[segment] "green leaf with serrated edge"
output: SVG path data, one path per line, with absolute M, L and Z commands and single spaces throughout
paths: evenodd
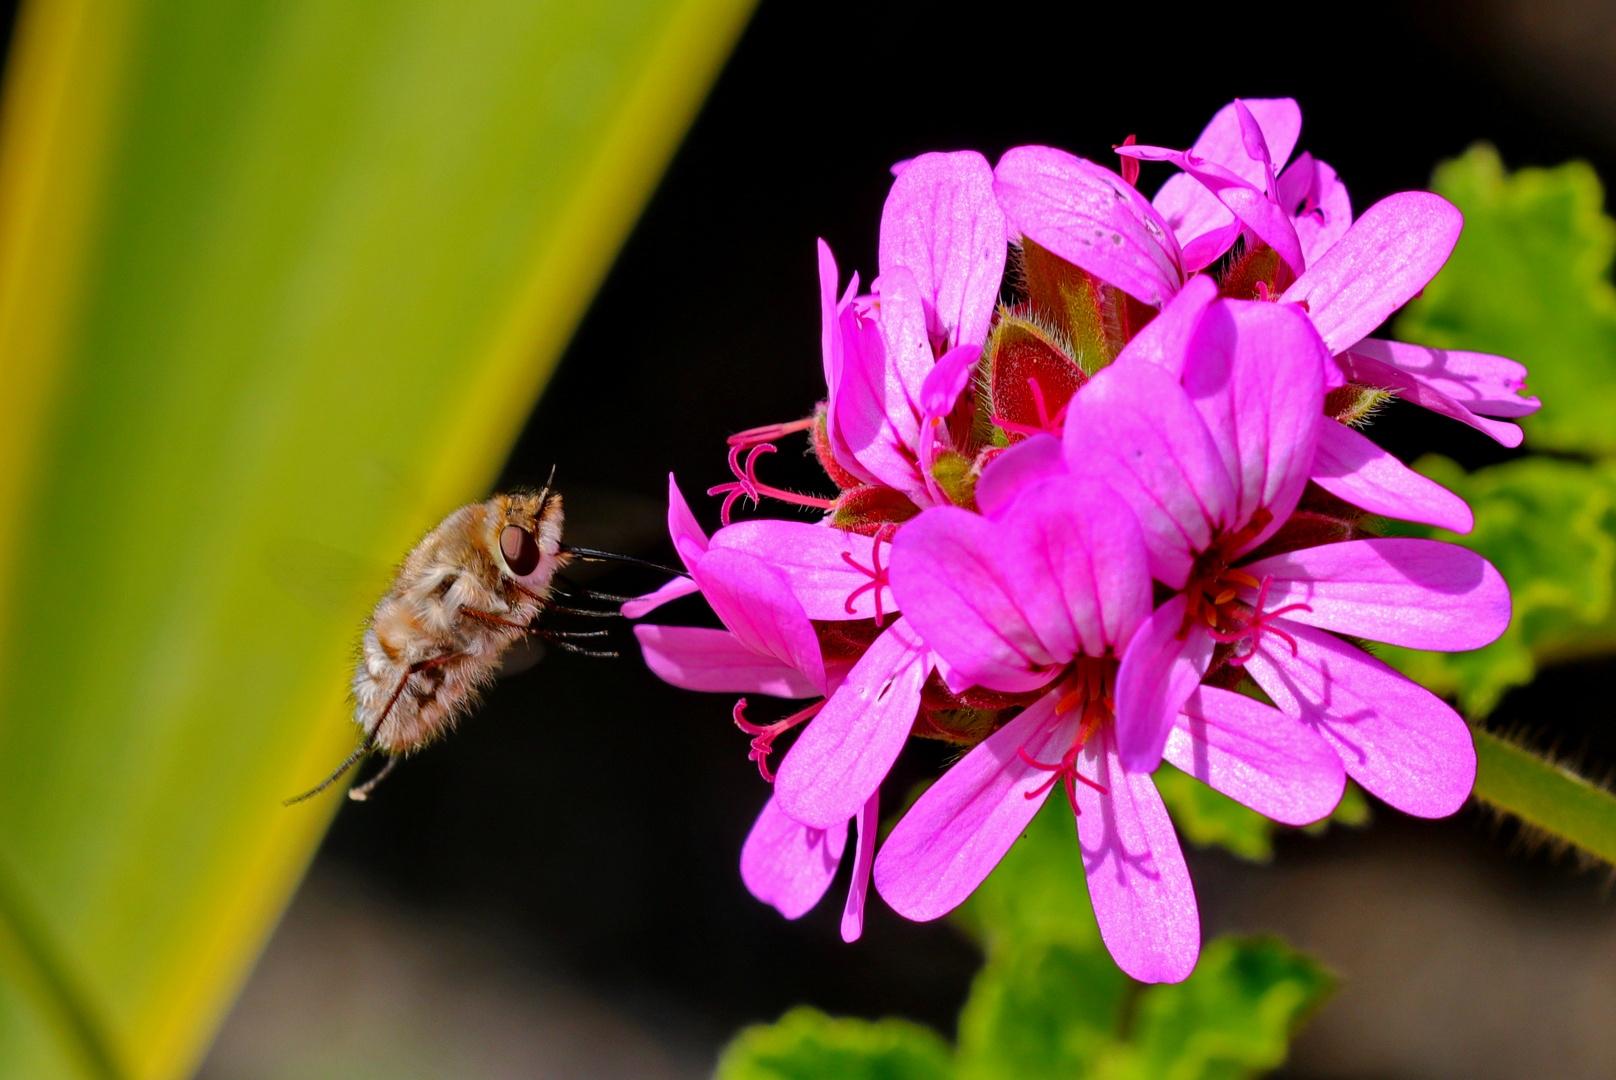
M 304 552 L 330 553 L 357 567 L 388 566 L 455 505 L 485 496 L 546 377 L 746 18 L 748 0 L 386 0 L 28 0 L 7 59 L 0 161 L 0 727 L 0 1076 L 47 1080 L 92 1076 L 170 1080 L 191 1072 L 342 798 L 338 791 L 288 810 L 280 803 L 327 774 L 357 742 L 346 697 L 357 628 L 385 580 L 290 585 Z
M 1521 420 L 1530 447 L 1601 454 L 1616 453 L 1616 294 L 1608 278 L 1616 237 L 1616 223 L 1604 214 L 1601 181 L 1587 164 L 1575 161 L 1552 169 L 1526 168 L 1506 175 L 1495 149 L 1478 144 L 1461 157 L 1437 167 L 1432 186 L 1464 212 L 1464 230 L 1450 261 L 1398 320 L 1393 337 L 1430 346 L 1481 351 L 1507 356 L 1528 366 L 1531 390 L 1546 404 L 1539 413 Z
M 1036 940 L 1029 942 L 1007 942 L 996 950 L 975 980 L 959 1021 L 958 1075 L 963 1080 L 1051 1080 L 1084 1075 L 1116 1048 L 1125 1006 L 1134 986 L 1101 945 L 1079 946 L 1057 941 Z
M 1439 694 L 1454 696 L 1471 716 L 1486 716 L 1509 688 L 1530 682 L 1541 664 L 1616 650 L 1616 613 L 1613 609 L 1613 583 L 1616 579 L 1616 465 L 1582 463 L 1542 457 L 1523 458 L 1467 474 L 1449 459 L 1432 456 L 1417 461 L 1416 469 L 1464 497 L 1475 513 L 1476 526 L 1468 536 L 1404 524 L 1398 532 L 1434 537 L 1471 548 L 1493 561 L 1509 584 L 1513 600 L 1512 622 L 1499 640 L 1479 650 L 1457 653 L 1424 652 L 1376 645 L 1376 654 Z
M 1244 859 L 1265 863 L 1272 857 L 1272 835 L 1276 825 L 1272 820 L 1241 804 L 1164 761 L 1154 776 L 1155 783 L 1182 838 L 1198 846 L 1219 846 Z
M 1244 938 L 1222 937 L 1205 946 L 1195 972 L 1182 984 L 1146 987 L 1138 996 L 1128 1051 L 1106 1061 L 1095 1080 L 1235 1080 L 1259 1075 L 1284 1063 L 1292 1035 L 1334 990 L 1335 980 L 1324 968 L 1274 937 Z
M 950 1080 L 955 1075 L 950 1047 L 938 1034 L 923 1026 L 892 1018 L 874 1022 L 857 1019 L 832 1018 L 817 1010 L 799 1006 L 773 1024 L 752 1026 L 742 1030 L 722 1053 L 714 1080 Z
M 1088 894 L 1073 813 L 1058 787 L 987 879 L 953 915 L 954 920 L 980 940 L 991 956 L 1001 945 L 1014 945 L 1031 941 L 1063 942 L 1081 949 L 1103 949 Z

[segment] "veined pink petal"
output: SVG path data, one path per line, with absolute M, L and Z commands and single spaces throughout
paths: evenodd
M 1209 275 L 1197 275 L 1190 278 L 1183 288 L 1165 305 L 1158 316 L 1150 321 L 1119 353 L 1113 364 L 1148 362 L 1159 365 L 1177 377 L 1181 378 L 1193 335 L 1207 309 L 1219 297 L 1216 281 Z
M 1174 588 L 1184 587 L 1196 552 L 1207 550 L 1217 530 L 1233 524 L 1238 500 L 1218 447 L 1196 408 L 1173 374 L 1155 365 L 1137 364 L 1122 367 L 1114 364 L 1100 371 L 1071 401 L 1064 429 L 1064 449 L 1068 466 L 1075 474 L 1100 476 L 1131 506 L 1141 525 L 1149 552 L 1151 575 Z
M 1303 152 L 1279 178 L 1277 187 L 1279 204 L 1294 215 L 1293 222 L 1308 264 L 1315 261 L 1346 232 L 1352 222 L 1350 195 L 1333 168 Z
M 1238 693 L 1203 685 L 1187 700 L 1168 739 L 1164 756 L 1169 762 L 1217 790 L 1272 819 L 1293 825 L 1307 825 L 1330 814 L 1343 796 L 1345 773 L 1339 757 L 1316 731 L 1286 714 Z
M 982 354 L 980 342 L 969 342 L 953 348 L 940 357 L 928 373 L 922 385 L 920 400 L 920 409 L 923 419 L 928 422 L 946 417 L 953 409 L 960 396 L 969 384 L 975 367 Z
M 874 571 L 879 567 L 883 572 L 890 559 L 890 543 L 824 525 L 773 519 L 754 519 L 721 528 L 711 541 L 714 548 L 741 551 L 761 559 L 781 573 L 809 620 L 839 621 L 874 618 L 878 607 L 888 619 L 897 609 L 890 587 L 883 580 L 878 586 Z
M 1375 203 L 1283 293 L 1282 301 L 1307 304 L 1311 319 L 1333 355 L 1357 343 L 1426 285 L 1447 260 L 1462 228 L 1462 214 L 1442 197 L 1427 192 L 1401 192 Z
M 993 193 L 993 171 L 984 157 L 973 151 L 948 153 L 928 153 L 912 159 L 895 180 L 883 210 L 880 232 L 879 263 L 883 276 L 894 266 L 907 267 L 914 275 L 926 304 L 931 339 L 953 345 L 984 342 L 998 295 L 1007 255 L 1006 222 Z
M 926 506 L 931 501 L 918 467 L 921 390 L 934 364 L 920 291 L 912 273 L 900 265 L 876 281 L 877 296 L 872 321 L 849 309 L 843 313 L 844 369 L 836 419 L 851 451 L 863 468 L 883 484 L 900 491 Z
M 921 688 L 932 667 L 926 643 L 900 617 L 875 640 L 786 754 L 777 774 L 776 794 L 787 814 L 807 824 L 826 827 L 853 817 L 883 781 L 907 740 L 920 705 Z
M 1244 98 L 1228 103 L 1216 113 L 1192 146 L 1192 152 L 1198 157 L 1221 165 L 1254 186 L 1265 188 L 1270 180 L 1264 176 L 1261 158 L 1252 154 L 1240 117 L 1241 105 L 1258 125 L 1274 166 L 1283 166 L 1294 150 L 1302 124 L 1301 109 L 1291 98 L 1271 99 Z
M 927 921 L 949 913 L 971 894 L 1025 830 L 1049 793 L 1034 794 L 1049 779 L 1049 773 L 1026 762 L 1058 762 L 1076 737 L 1077 713 L 1055 714 L 1057 694 L 1052 691 L 968 753 L 937 780 L 895 826 L 875 859 L 874 879 L 877 890 L 892 908 L 910 920 Z
M 1010 503 L 1021 490 L 1052 476 L 1065 474 L 1066 468 L 1059 437 L 1048 433 L 1040 433 L 1010 447 L 994 457 L 982 471 L 975 489 L 977 505 L 983 515 L 993 517 Z
M 855 476 L 872 484 L 876 478 L 857 461 L 843 434 L 839 417 L 842 398 L 842 386 L 847 365 L 848 337 L 852 336 L 854 349 L 858 350 L 858 362 L 862 364 L 861 322 L 848 297 L 839 302 L 837 297 L 838 271 L 830 249 L 821 238 L 818 242 L 818 258 L 822 327 L 822 358 L 827 389 L 826 410 L 827 437 L 836 462 Z M 857 294 L 858 276 L 855 272 L 848 287 L 849 294 Z M 873 343 L 879 340 L 873 324 L 867 328 Z
M 1265 601 L 1270 609 L 1301 603 L 1313 610 L 1290 612 L 1285 618 L 1323 629 L 1410 648 L 1449 651 L 1476 649 L 1493 642 L 1505 631 L 1511 616 L 1511 593 L 1497 569 L 1479 554 L 1453 544 L 1424 539 L 1384 538 L 1335 543 L 1283 553 L 1241 568 L 1258 580 L 1273 578 Z M 1256 589 L 1242 589 L 1239 597 L 1249 603 L 1256 601 Z
M 819 642 L 801 603 L 795 597 L 784 575 L 758 557 L 730 549 L 710 549 L 691 572 L 720 621 L 751 651 L 797 670 L 822 695 L 828 688 Z
M 879 792 L 871 795 L 855 819 L 857 840 L 854 865 L 840 928 L 843 941 L 849 943 L 859 939 L 862 933 L 866 900 L 874 859 L 879 820 Z
M 1040 146 L 1021 146 L 1008 151 L 996 166 L 994 188 L 1013 234 L 1026 236 L 1053 253 L 1152 306 L 1160 307 L 1182 286 L 1183 274 L 1178 242 L 1158 213 L 1136 190 L 1111 171 L 1061 150 Z
M 1193 693 L 1208 669 L 1215 645 L 1204 624 L 1197 620 L 1181 640 L 1178 635 L 1188 605 L 1185 596 L 1179 593 L 1153 612 L 1127 644 L 1117 676 L 1115 699 L 1117 740 L 1122 761 L 1131 770 L 1150 773 L 1159 765 L 1169 734 L 1185 700 Z
M 1471 734 L 1463 720 L 1439 698 L 1374 658 L 1329 633 L 1281 618 L 1271 624 L 1294 638 L 1299 652 L 1294 658 L 1286 641 L 1268 633 L 1245 668 L 1281 710 L 1312 726 L 1336 749 L 1349 775 L 1369 791 L 1399 810 L 1420 817 L 1443 817 L 1456 811 L 1468 796 L 1474 783 L 1476 762 Z
M 1467 503 L 1447 489 L 1413 471 L 1362 434 L 1323 415 L 1318 420 L 1318 440 L 1310 478 L 1325 490 L 1371 513 L 1437 526 L 1462 534 L 1470 532 L 1475 522 Z
M 1059 475 L 1028 488 L 993 520 L 953 508 L 932 508 L 904 526 L 894 542 L 892 571 L 893 593 L 920 635 L 958 671 L 984 686 L 1012 693 L 1042 686 L 1057 667 L 1080 655 L 1100 656 L 1125 644 L 1149 610 L 1150 594 L 1142 540 L 1131 514 L 1109 490 L 1097 483 Z
M 666 603 L 683 596 L 698 592 L 699 587 L 692 577 L 676 576 L 654 591 L 635 598 L 622 604 L 620 610 L 624 617 L 632 619 L 640 618 Z
M 1438 390 L 1431 384 L 1401 368 L 1355 351 L 1373 339 L 1366 339 L 1337 358 L 1338 364 L 1347 377 L 1357 382 L 1395 391 L 1399 397 L 1434 412 L 1450 417 L 1484 432 L 1504 446 L 1513 448 L 1523 442 L 1523 433 L 1518 425 L 1505 421 L 1486 418 L 1477 414 L 1463 404 Z
M 1200 932 L 1196 899 L 1174 828 L 1149 774 L 1126 771 L 1117 755 L 1114 735 L 1109 725 L 1100 725 L 1078 756 L 1078 771 L 1105 789 L 1103 793 L 1081 783 L 1073 785 L 1078 809 L 1077 827 L 1091 899 L 1102 937 L 1118 966 L 1141 982 L 1180 982 L 1192 972 L 1199 954 Z
M 1244 526 L 1260 508 L 1273 514 L 1268 526 L 1246 544 L 1251 551 L 1289 517 L 1306 484 L 1314 454 L 1324 397 L 1324 368 L 1331 360 L 1311 323 L 1300 310 L 1272 303 L 1225 300 L 1211 306 L 1199 324 L 1184 372 L 1183 385 L 1214 439 L 1236 488 L 1237 506 L 1230 530 Z
M 1526 389 L 1527 370 L 1524 365 L 1505 357 L 1476 352 L 1440 349 L 1381 339 L 1365 338 L 1350 348 L 1351 353 L 1381 362 L 1405 372 L 1476 413 L 1501 417 L 1523 417 L 1537 412 L 1542 404 L 1535 396 L 1520 396 Z
M 1182 249 L 1182 265 L 1185 273 L 1193 273 L 1209 266 L 1230 250 L 1243 228 L 1242 223 L 1203 185 L 1188 173 L 1178 172 L 1166 180 L 1151 202 L 1172 230 Z
M 779 808 L 778 799 L 770 797 L 743 845 L 740 874 L 749 891 L 758 899 L 773 906 L 788 919 L 800 918 L 818 903 L 834 878 L 846 845 L 847 823 L 828 829 L 814 829 L 794 821 Z
M 633 627 L 649 669 L 664 681 L 684 689 L 709 692 L 759 693 L 784 698 L 805 698 L 819 696 L 823 691 L 795 668 L 750 649 L 729 631 L 692 627 L 644 624 Z

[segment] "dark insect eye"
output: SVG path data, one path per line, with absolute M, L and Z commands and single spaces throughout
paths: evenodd
M 515 576 L 524 577 L 532 573 L 538 566 L 540 559 L 540 552 L 537 542 L 532 534 L 519 526 L 509 525 L 502 530 L 500 541 L 501 550 L 507 565 Z

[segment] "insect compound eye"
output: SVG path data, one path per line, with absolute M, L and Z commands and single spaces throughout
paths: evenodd
M 527 530 L 515 525 L 508 525 L 502 531 L 500 541 L 501 550 L 507 565 L 515 576 L 524 577 L 532 573 L 538 566 L 540 559 L 540 551 L 534 536 Z

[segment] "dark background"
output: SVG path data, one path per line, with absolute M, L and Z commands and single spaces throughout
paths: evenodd
M 1301 146 L 1337 167 L 1359 211 L 1391 191 L 1424 186 L 1434 164 L 1482 138 L 1496 143 L 1511 167 L 1583 157 L 1616 176 L 1606 118 L 1599 64 L 1577 60 L 1585 33 L 1574 21 L 1533 30 L 1532 13 L 1512 4 L 1205 5 L 1193 21 L 1147 5 L 881 3 L 844 6 L 765 0 L 578 334 L 504 471 L 501 486 L 541 483 L 553 463 L 570 504 L 570 536 L 672 558 L 658 536 L 670 468 L 708 528 L 717 527 L 717 504 L 700 493 L 727 478 L 724 436 L 742 428 L 804 416 L 821 394 L 814 237 L 828 239 L 843 270 L 874 271 L 879 216 L 893 162 L 930 149 L 977 148 L 992 160 L 1017 143 L 1050 142 L 1111 166 L 1110 146 L 1132 132 L 1145 142 L 1184 147 L 1231 96 L 1296 96 L 1305 111 Z M 743 1021 L 771 1018 L 800 1001 L 845 1014 L 904 1014 L 950 1030 L 978 958 L 949 926 L 906 924 L 872 896 L 865 940 L 845 946 L 836 934 L 846 871 L 818 910 L 794 924 L 747 896 L 736 871 L 740 845 L 767 793 L 729 716 L 730 698 L 667 688 L 646 672 L 626 634 L 624 659 L 596 662 L 560 654 L 506 680 L 455 737 L 406 763 L 369 803 L 345 805 L 319 859 L 340 867 L 419 910 L 476 911 L 513 930 L 509 946 L 613 996 L 720 1038 Z M 1616 761 L 1608 736 L 1607 664 L 1551 673 L 1500 713 L 1585 756 L 1596 769 Z M 1407 823 L 1382 806 L 1370 833 L 1284 841 L 1280 860 L 1315 860 L 1389 836 L 1498 849 L 1502 840 L 1471 811 L 1447 823 Z M 1395 407 L 1374 434 L 1403 457 L 1438 448 L 1474 468 L 1510 455 L 1474 431 Z M 1505 875 L 1559 890 L 1575 873 L 1544 858 L 1498 854 Z M 825 489 L 790 440 L 761 467 L 773 483 Z M 939 764 L 936 751 L 918 746 L 905 756 L 889 798 Z M 627 592 L 655 584 L 640 572 L 613 572 L 598 582 Z M 659 612 L 661 621 L 699 621 L 699 601 Z M 1215 865 L 1200 882 L 1207 911 L 1219 908 Z M 1150 191 L 1166 173 L 1147 166 L 1142 186 Z

